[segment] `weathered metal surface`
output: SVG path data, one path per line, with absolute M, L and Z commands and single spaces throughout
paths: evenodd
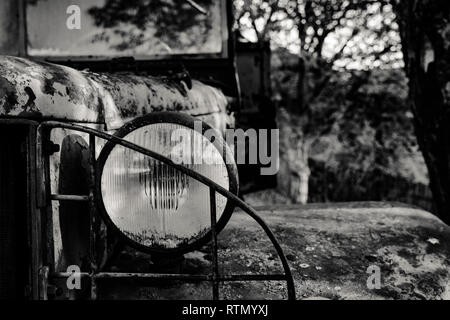
M 79 71 L 64 66 L 34 61 L 22 58 L 6 56 L 0 56 L 0 116 L 5 116 L 35 119 L 55 119 L 64 121 L 106 124 L 108 130 L 117 129 L 130 119 L 156 111 L 182 111 L 195 116 L 221 112 L 226 113 L 227 99 L 221 91 L 215 88 L 194 80 L 190 90 L 184 82 L 167 78 L 138 75 L 131 73 L 119 73 L 115 74 L 105 73 L 100 74 L 87 71 Z
M 275 232 L 290 262 L 296 284 L 297 298 L 302 299 L 317 297 L 342 300 L 355 299 L 450 299 L 450 228 L 429 213 L 402 205 L 385 203 L 357 203 L 265 208 L 260 208 L 259 213 Z M 219 236 L 219 267 L 221 272 L 236 273 L 279 273 L 282 267 L 276 258 L 276 254 L 258 227 L 244 213 L 236 212 L 227 227 Z M 211 299 L 210 284 L 192 282 L 187 284 L 165 281 L 146 288 L 138 288 L 135 283 L 115 283 L 104 284 L 99 287 L 101 298 L 137 299 Z M 284 282 L 263 282 L 241 283 L 227 283 L 221 286 L 221 299 L 286 299 Z M 187 255 L 181 272 L 200 275 L 211 268 L 211 257 L 209 247 Z M 113 269 L 117 272 L 127 270 L 147 272 L 153 268 L 148 256 L 128 251 Z M 372 290 L 367 285 L 370 275 L 366 272 L 370 266 L 378 266 L 381 270 L 381 288 Z

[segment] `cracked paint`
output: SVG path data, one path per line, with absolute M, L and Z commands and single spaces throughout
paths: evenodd
M 228 102 L 224 94 L 220 90 L 197 81 L 193 81 L 192 89 L 188 89 L 184 82 L 177 82 L 168 78 L 138 75 L 131 73 L 95 73 L 87 71 L 78 71 L 74 69 L 49 63 L 37 62 L 22 58 L 6 56 L 0 56 L 0 116 L 7 116 L 37 119 L 54 119 L 64 121 L 106 124 L 108 130 L 117 129 L 126 122 L 137 117 L 153 112 L 162 111 L 181 111 L 195 116 L 216 113 L 225 113 Z

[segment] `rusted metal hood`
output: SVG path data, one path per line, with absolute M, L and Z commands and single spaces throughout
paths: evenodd
M 107 73 L 95 73 L 87 71 L 78 71 L 74 69 L 58 65 L 32 61 L 27 59 L 0 55 L 0 116 L 4 116 L 37 119 L 54 119 L 74 122 L 103 123 L 107 125 L 108 129 L 116 129 L 129 120 L 142 115 L 157 111 L 177 111 L 184 112 L 194 115 L 202 115 L 226 111 L 227 99 L 221 91 L 215 88 L 194 80 L 190 90 L 184 82 L 170 79 L 130 73 L 111 74 Z

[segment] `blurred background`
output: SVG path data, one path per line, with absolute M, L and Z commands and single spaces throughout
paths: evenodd
M 278 178 L 260 177 L 257 168 L 248 167 L 241 170 L 241 178 L 246 199 L 255 205 L 274 204 L 362 201 L 398 201 L 418 206 L 430 211 L 434 210 L 427 169 L 415 135 L 414 116 L 410 106 L 401 37 L 395 9 L 391 1 L 245 0 L 234 0 L 237 39 L 237 61 L 244 107 L 238 115 L 239 126 L 245 128 L 280 128 L 280 139 L 281 168 Z
M 445 0 L 228 0 L 234 8 L 235 49 L 243 107 L 235 113 L 238 127 L 244 129 L 280 129 L 280 171 L 277 177 L 260 176 L 260 166 L 240 166 L 242 194 L 254 205 L 354 201 L 395 201 L 415 205 L 438 214 L 450 224 L 450 111 L 450 3 Z M 221 5 L 226 1 L 214 0 L 196 0 L 194 7 L 191 1 L 155 0 L 151 1 L 99 0 L 80 1 L 83 25 L 82 30 L 70 30 L 64 27 L 67 14 L 61 14 L 72 1 L 27 0 L 27 50 L 32 55 L 55 56 L 68 54 L 89 55 L 93 52 L 107 56 L 123 55 L 127 56 L 177 54 L 219 54 L 226 44 L 221 42 Z M 208 84 L 228 83 L 231 67 L 221 69 L 209 59 L 200 70 L 209 76 L 192 74 L 194 78 L 210 80 L 212 72 L 219 80 Z M 7 21 L 8 11 L 0 12 L 0 20 L 6 35 L 19 28 L 16 21 Z M 6 53 L 18 51 L 16 37 L 4 46 Z M 225 88 L 224 93 L 231 97 L 237 96 L 237 88 Z M 199 12 L 198 6 L 208 9 L 206 14 Z M 45 19 L 50 14 L 55 19 Z M 17 5 L 11 2 L 9 9 Z

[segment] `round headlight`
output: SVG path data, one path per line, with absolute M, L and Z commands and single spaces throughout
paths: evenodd
M 172 167 L 142 154 L 109 141 L 102 151 L 99 158 L 99 176 L 97 189 L 100 199 L 100 208 L 108 225 L 117 231 L 125 241 L 134 247 L 143 251 L 165 253 L 183 253 L 194 249 L 210 240 L 210 225 L 211 227 L 209 188 Z M 128 123 L 116 133 L 116 136 L 160 154 L 201 174 L 237 195 L 238 189 L 237 169 L 229 148 L 219 134 L 214 135 L 216 139 L 213 143 L 202 134 L 207 130 L 212 130 L 208 125 L 192 117 L 177 113 L 164 112 L 151 114 Z M 217 227 L 218 231 L 222 230 L 230 218 L 234 207 L 224 196 L 216 195 Z

